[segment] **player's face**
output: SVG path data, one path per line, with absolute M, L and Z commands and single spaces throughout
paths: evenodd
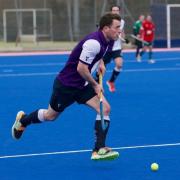
M 149 21 L 152 21 L 152 18 L 149 14 L 146 19 Z
M 110 40 L 117 40 L 119 38 L 120 32 L 120 21 L 116 20 L 113 20 L 112 25 L 108 27 L 107 34 L 107 38 Z
M 142 23 L 143 22 L 145 17 L 143 16 L 145 15 L 141 15 L 139 19 Z
M 119 7 L 112 7 L 111 13 L 112 12 L 114 14 L 120 14 L 120 10 Z

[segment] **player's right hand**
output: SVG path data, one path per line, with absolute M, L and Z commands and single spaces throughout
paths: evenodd
M 102 75 L 104 75 L 106 70 L 106 67 L 105 67 L 103 59 L 101 59 L 99 64 L 98 73 L 98 74 L 102 73 Z
M 96 83 L 98 84 L 93 87 L 95 91 L 98 96 L 99 98 L 100 96 L 101 91 L 103 93 L 104 92 L 103 88 L 100 84 Z

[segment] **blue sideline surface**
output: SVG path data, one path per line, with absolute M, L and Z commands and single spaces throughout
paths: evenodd
M 180 176 L 180 112 L 179 108 L 180 96 L 180 52 L 176 51 L 170 52 L 154 52 L 155 64 L 148 64 L 147 59 L 147 53 L 143 58 L 141 63 L 135 62 L 134 53 L 124 53 L 124 68 L 116 83 L 116 92 L 112 94 L 108 90 L 105 82 L 110 76 L 115 63 L 108 64 L 106 76 L 104 78 L 104 84 L 105 94 L 111 105 L 111 126 L 106 144 L 118 150 L 120 154 L 119 159 L 111 162 L 92 162 L 90 158 L 94 140 L 93 128 L 96 113 L 85 106 L 74 104 L 61 114 L 57 120 L 51 123 L 46 123 L 29 126 L 19 141 L 13 140 L 11 136 L 11 128 L 18 110 L 23 110 L 28 113 L 39 108 L 47 108 L 50 97 L 53 81 L 57 73 L 64 65 L 69 55 L 45 55 L 23 56 L 1 56 L 0 59 L 0 100 L 1 105 L 0 116 L 1 123 L 0 128 L 0 140 L 1 144 L 0 153 L 0 165 L 1 169 L 0 180 L 14 180 L 19 179 L 32 180 L 54 180 L 58 179 L 67 180 L 102 180 L 153 180 L 178 180 Z M 159 171 L 153 172 L 149 169 L 152 162 L 157 162 L 160 167 Z

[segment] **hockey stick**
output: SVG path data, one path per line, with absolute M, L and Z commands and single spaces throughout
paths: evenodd
M 120 36 L 119 35 L 119 39 L 124 43 L 128 44 L 129 42 L 129 40 Z
M 119 39 L 123 42 L 125 43 L 126 41 L 123 37 L 119 36 Z
M 100 94 L 100 98 L 99 96 L 100 102 L 100 113 L 101 121 L 102 129 L 105 130 L 106 128 L 104 120 L 103 105 L 103 94 L 101 90 Z M 99 74 L 99 83 L 102 87 L 103 81 L 103 77 L 101 71 Z
M 150 44 L 148 42 L 143 40 L 144 39 L 139 38 L 133 34 L 131 34 L 131 37 L 145 44 L 146 45 Z

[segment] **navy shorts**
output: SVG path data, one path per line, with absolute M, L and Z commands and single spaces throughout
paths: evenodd
M 143 43 L 143 46 L 149 46 L 147 47 L 152 46 L 153 46 L 153 42 L 146 42 L 148 43 Z
M 79 103 L 80 104 L 84 104 L 89 100 L 95 96 L 97 95 L 92 86 L 89 84 L 82 89 L 80 89 L 73 87 L 69 87 L 65 86 L 56 78 L 54 81 L 53 87 L 53 91 L 50 100 L 50 104 L 51 108 L 58 112 L 60 112 L 64 111 L 65 108 L 69 106 L 75 102 Z
M 142 48 L 143 47 L 143 43 L 141 41 L 137 40 L 135 40 L 135 44 L 138 48 Z
M 117 58 L 118 57 L 122 57 L 122 55 L 121 50 L 114 50 L 116 51 L 111 51 L 106 53 L 103 58 L 103 60 L 105 65 L 111 62 L 111 60 Z

